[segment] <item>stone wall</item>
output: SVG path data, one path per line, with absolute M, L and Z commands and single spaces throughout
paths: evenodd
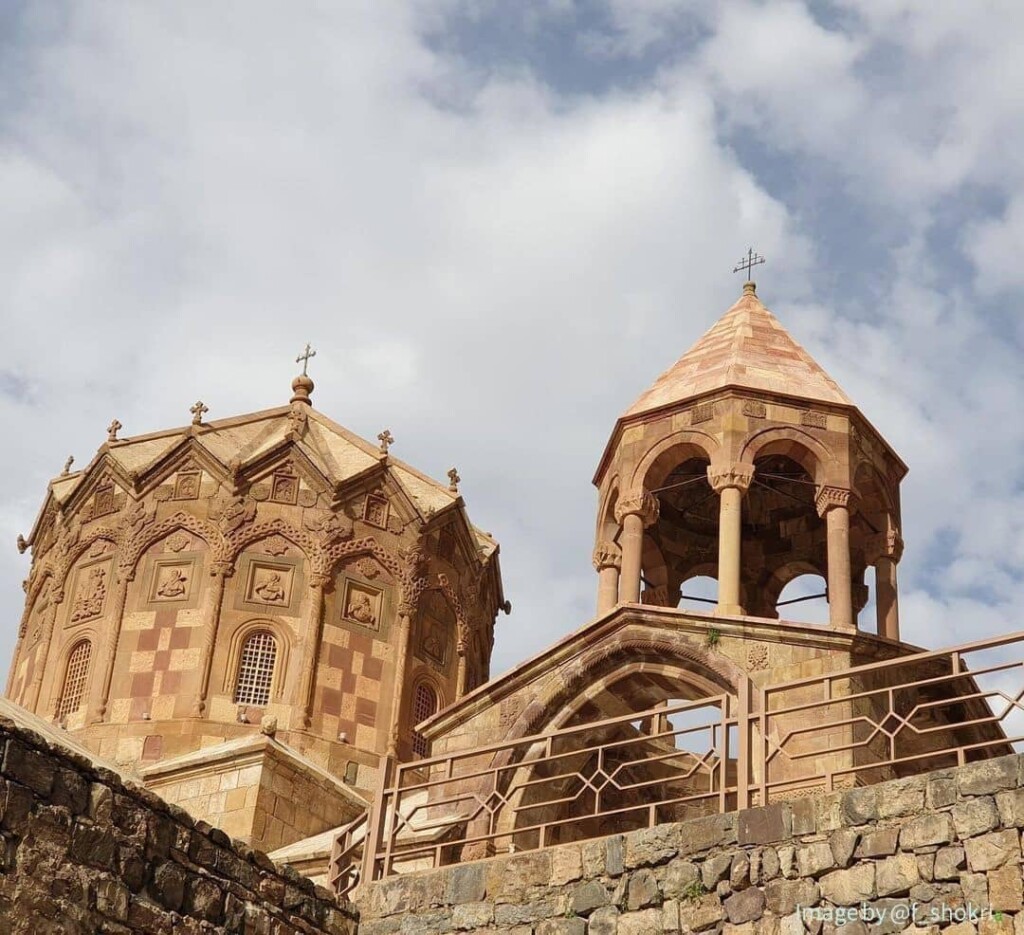
M 0 718 L 0 930 L 5 935 L 92 935 L 96 933 L 166 935 L 221 932 L 272 935 L 355 935 L 355 912 L 289 868 L 278 868 L 266 857 L 141 788 L 125 784 L 119 776 L 5 718 Z
M 915 925 L 922 934 L 949 928 L 956 935 L 1023 935 L 1021 829 L 1024 824 L 1024 757 L 1010 756 L 949 770 L 841 792 L 583 842 L 392 878 L 367 886 L 358 899 L 361 915 L 359 935 L 493 931 L 505 935 L 646 935 L 650 933 L 720 933 L 726 935 L 829 935 L 840 927 L 845 935 L 889 934 Z M 867 927 L 861 920 L 869 910 L 882 920 Z

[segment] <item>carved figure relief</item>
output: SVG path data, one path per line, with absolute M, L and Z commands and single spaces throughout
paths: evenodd
M 371 494 L 367 496 L 364 511 L 364 518 L 366 522 L 383 529 L 387 528 L 389 503 L 386 498 L 378 494 Z
M 253 588 L 253 594 L 259 599 L 268 604 L 281 604 L 286 603 L 287 594 L 280 572 L 269 572 L 264 575 L 260 575 Z
M 116 508 L 115 503 L 114 486 L 109 482 L 98 487 L 94 496 L 93 505 L 91 515 L 92 519 L 114 512 Z
M 350 580 L 346 586 L 343 614 L 344 618 L 375 630 L 379 629 L 380 621 L 380 610 L 382 593 L 378 590 Z
M 190 566 L 178 565 L 165 565 L 159 567 L 156 577 L 155 586 L 155 600 L 185 600 L 188 595 L 190 576 L 186 571 L 191 571 Z
M 283 473 L 278 473 L 273 476 L 271 495 L 271 501 L 292 505 L 298 501 L 299 481 L 295 475 Z
M 225 534 L 231 534 L 255 519 L 256 513 L 256 503 L 239 494 L 222 506 L 217 516 L 220 527 Z
M 101 614 L 107 591 L 107 568 L 99 564 L 89 569 L 78 585 L 72 606 L 72 610 L 70 619 L 72 623 L 91 619 Z
M 175 481 L 173 499 L 178 500 L 193 500 L 199 498 L 201 483 L 201 473 L 197 471 L 183 471 L 178 473 Z
M 455 629 L 456 624 L 455 613 L 439 591 L 433 589 L 425 595 L 421 603 L 420 639 L 418 649 L 420 655 L 428 661 L 443 667 L 448 662 L 450 635 Z

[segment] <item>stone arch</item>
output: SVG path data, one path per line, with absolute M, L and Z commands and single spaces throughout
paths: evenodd
M 303 557 L 312 564 L 319 555 L 320 550 L 313 537 L 281 519 L 276 519 L 263 523 L 256 523 L 243 528 L 230 537 L 230 560 L 235 561 L 249 546 L 276 535 L 287 540 L 303 553 Z
M 558 712 L 571 705 L 585 687 L 606 678 L 609 674 L 641 661 L 665 664 L 667 659 L 673 661 L 679 673 L 689 673 L 728 694 L 736 694 L 744 674 L 730 659 L 694 644 L 652 636 L 645 638 L 637 637 L 615 638 L 592 649 L 575 662 L 565 667 L 562 678 L 556 680 L 549 694 L 530 703 L 511 727 L 505 739 L 513 740 L 543 731 L 558 718 Z
M 183 511 L 179 511 L 161 522 L 145 527 L 141 533 L 129 541 L 122 551 L 118 564 L 118 572 L 134 577 L 138 563 L 143 555 L 155 544 L 180 530 L 186 531 L 203 540 L 212 554 L 213 560 L 223 560 L 225 549 L 224 539 L 215 527 Z
M 743 442 L 739 461 L 752 464 L 759 458 L 775 454 L 784 455 L 800 465 L 817 484 L 829 483 L 844 484 L 846 480 L 835 477 L 836 460 L 832 453 L 816 438 L 807 432 L 795 427 L 770 427 L 753 434 Z
M 238 623 L 228 631 L 221 680 L 221 693 L 233 695 L 241 660 L 242 650 L 249 637 L 261 631 L 269 631 L 277 643 L 275 664 L 270 693 L 270 702 L 275 703 L 280 702 L 284 697 L 293 640 L 289 629 L 270 616 L 257 616 Z
M 648 451 L 634 470 L 631 480 L 631 488 L 653 490 L 660 486 L 665 477 L 678 465 L 691 458 L 698 458 L 712 462 L 716 457 L 720 447 L 716 439 L 709 434 L 691 428 L 676 432 L 662 440 Z
M 619 525 L 615 518 L 615 510 L 620 494 L 620 479 L 616 474 L 610 482 L 607 493 L 603 498 L 598 514 L 598 523 L 596 533 L 596 539 L 598 543 L 605 541 L 610 543 L 615 542 L 619 529 Z

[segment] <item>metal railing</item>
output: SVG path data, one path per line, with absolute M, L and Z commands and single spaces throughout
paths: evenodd
M 375 880 L 401 872 L 599 836 L 878 781 L 1007 753 L 1024 737 L 1024 632 L 933 652 L 927 652 L 759 688 L 744 679 L 735 693 L 662 704 L 641 712 L 575 724 L 546 732 L 405 763 L 382 760 L 377 793 L 369 811 L 340 832 L 331 858 L 330 881 L 338 893 L 349 893 L 361 880 Z

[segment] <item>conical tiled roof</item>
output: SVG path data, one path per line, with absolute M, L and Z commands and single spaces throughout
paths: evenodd
M 789 334 L 774 315 L 761 302 L 749 283 L 743 295 L 704 336 L 671 367 L 661 375 L 624 415 L 630 417 L 726 387 L 732 386 L 852 407 L 853 403 L 838 385 Z

